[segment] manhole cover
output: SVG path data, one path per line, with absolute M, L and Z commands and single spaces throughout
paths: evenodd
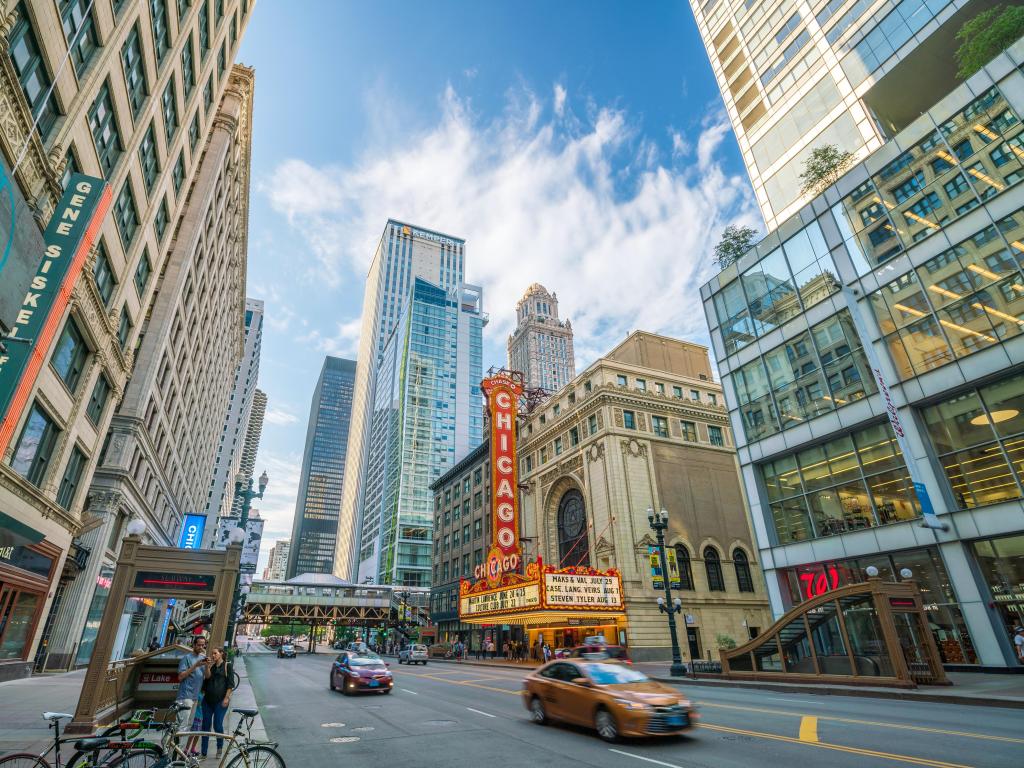
M 329 740 L 333 743 L 349 743 L 356 742 L 360 740 L 360 738 L 355 736 L 349 736 L 347 737 L 336 737 Z
M 326 723 L 322 723 L 320 727 L 327 728 L 340 728 L 345 726 L 347 724 L 340 722 L 330 722 Z
M 261 706 L 267 709 L 271 709 L 276 708 L 279 706 L 275 704 L 265 704 Z
M 381 705 L 364 705 L 362 708 L 364 709 L 373 710 L 381 709 Z
M 428 721 L 424 721 L 424 725 L 436 727 L 445 727 L 457 725 L 457 721 L 449 720 L 432 720 Z
M 369 732 L 375 730 L 374 727 L 368 726 L 361 727 L 356 727 L 352 729 L 355 732 Z

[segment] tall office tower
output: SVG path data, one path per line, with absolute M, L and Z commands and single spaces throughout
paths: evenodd
M 737 452 L 774 614 L 867 577 L 869 567 L 888 581 L 913 578 L 923 591 L 927 622 L 945 664 L 1017 668 L 1011 629 L 1024 622 L 1020 588 L 1024 536 L 1022 455 L 1024 451 L 1024 82 L 1024 41 L 1019 41 L 960 86 L 952 85 L 931 107 L 702 288 L 701 293 L 738 446 Z M 932 71 L 921 70 L 921 91 L 934 87 Z M 886 38 L 898 45 L 899 25 Z M 942 27 L 920 45 L 927 47 Z
M 464 240 L 389 219 L 376 248 L 366 281 L 352 413 L 352 426 L 349 443 L 334 569 L 335 575 L 345 579 L 353 578 L 358 565 L 359 520 L 369 448 L 370 421 L 374 405 L 374 384 L 386 342 L 396 326 L 408 299 L 415 278 L 421 278 L 447 291 L 456 290 L 463 281 L 465 244 Z
M 263 573 L 263 579 L 271 581 L 281 581 L 285 580 L 290 549 L 290 540 L 279 540 L 271 548 L 268 559 L 268 564 Z
M 51 306 L 58 329 L 53 343 L 36 351 L 43 364 L 18 405 L 0 405 L 0 433 L 12 435 L 0 448 L 0 529 L 16 530 L 14 558 L 0 562 L 0 592 L 9 583 L 19 584 L 3 640 L 0 679 L 27 674 L 36 658 L 39 668 L 62 668 L 88 658 L 102 604 L 91 599 L 106 589 L 122 531 L 107 524 L 136 513 L 147 515 L 149 541 L 176 541 L 181 511 L 201 509 L 215 449 L 180 454 L 193 472 L 180 468 L 137 487 L 131 500 L 120 493 L 89 491 L 116 405 L 131 414 L 137 406 L 123 402 L 153 375 L 142 355 L 166 332 L 156 294 L 172 293 L 170 275 L 193 256 L 191 239 L 205 204 L 216 219 L 243 222 L 211 237 L 190 289 L 191 322 L 177 338 L 174 360 L 206 354 L 186 343 L 197 318 L 223 309 L 216 285 L 229 293 L 242 268 L 224 267 L 224 274 L 203 280 L 210 264 L 222 265 L 225 249 L 244 263 L 246 202 L 235 191 L 247 183 L 251 72 L 230 67 L 254 4 L 245 0 L 218 2 L 74 3 L 3 2 L 0 53 L 10 59 L 0 67 L 0 95 L 4 124 L 0 139 L 3 173 L 16 182 L 6 187 L 17 200 L 14 245 L 0 275 L 0 294 L 13 283 L 10 270 L 33 275 L 40 266 L 42 230 L 75 171 L 107 181 L 114 199 L 65 304 Z M 220 360 L 208 371 L 193 368 L 189 392 L 200 394 L 197 405 L 219 429 L 221 411 L 206 408 L 221 395 Z M 139 438 L 115 428 L 104 456 L 109 465 L 148 430 L 144 417 L 135 424 Z M 182 420 L 161 424 L 159 451 L 172 464 Z M 193 477 L 203 477 L 203 490 L 177 506 Z M 241 297 L 237 297 L 238 333 L 224 329 L 225 344 L 241 333 Z M 176 382 L 174 407 L 180 408 L 184 390 Z M 238 351 L 219 351 L 234 366 Z M 220 175 L 222 200 L 210 192 Z M 217 159 L 231 159 L 231 169 L 215 167 Z M 169 516 L 161 511 L 167 498 L 173 499 Z
M 267 395 L 261 390 L 257 388 L 254 393 L 250 415 L 247 426 L 239 463 L 239 474 L 248 479 L 253 478 L 255 466 L 260 444 L 265 413 L 268 401 Z M 240 515 L 242 502 L 237 496 L 232 502 L 232 515 Z
M 955 85 L 957 64 L 952 52 L 957 49 L 956 31 L 979 11 L 995 5 L 995 0 L 830 0 L 799 3 L 793 0 L 690 0 L 694 13 L 769 232 L 791 217 L 807 200 L 800 195 L 802 166 L 813 149 L 831 143 L 862 158 L 878 149 L 937 102 Z
M 359 561 L 356 582 L 429 587 L 432 557 L 433 495 L 429 486 L 483 439 L 483 402 L 479 387 L 482 376 L 482 330 L 487 321 L 482 309 L 482 288 L 464 284 L 454 291 L 446 291 L 417 277 L 397 326 L 386 343 L 376 376 L 363 501 L 360 511 Z
M 508 364 L 510 369 L 520 371 L 524 374 L 524 383 L 527 388 L 541 388 L 549 392 L 555 392 L 575 377 L 575 366 L 573 348 L 573 331 L 569 320 L 559 321 L 557 294 L 549 293 L 541 284 L 533 283 L 516 305 L 517 327 L 508 340 Z
M 203 511 L 207 518 L 204 543 L 207 547 L 213 536 L 218 517 L 231 513 L 233 507 L 235 477 L 239 471 L 254 403 L 260 360 L 264 306 L 264 301 L 246 298 L 243 356 L 234 374 L 234 385 L 230 396 L 219 442 L 206 502 Z M 266 399 L 263 394 L 263 404 L 265 409 Z
M 287 578 L 306 573 L 331 573 L 334 565 L 336 541 L 338 537 L 338 516 L 346 473 L 354 384 L 357 368 L 356 361 L 328 356 L 325 360 L 312 398 L 291 540 L 293 544 L 289 552 Z

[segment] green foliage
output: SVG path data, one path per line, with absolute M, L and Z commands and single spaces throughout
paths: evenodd
M 272 624 L 262 629 L 260 633 L 262 637 L 281 636 L 288 636 L 293 634 L 293 625 L 289 624 Z
M 958 77 L 965 79 L 971 76 L 1024 35 L 1024 7 L 1020 6 L 1005 7 L 1000 5 L 980 13 L 963 25 L 956 35 L 961 44 L 955 53 L 958 65 Z
M 851 152 L 840 150 L 836 145 L 828 144 L 814 149 L 805 161 L 804 172 L 799 175 L 802 180 L 801 195 L 818 195 L 834 183 L 853 165 L 855 157 Z
M 724 269 L 739 259 L 751 246 L 758 233 L 755 229 L 745 226 L 740 227 L 734 226 L 728 226 L 722 233 L 720 241 L 714 249 L 714 260 L 718 265 L 720 269 Z
M 738 643 L 730 636 L 723 633 L 718 633 L 716 636 L 716 641 L 720 649 L 729 650 L 736 648 Z

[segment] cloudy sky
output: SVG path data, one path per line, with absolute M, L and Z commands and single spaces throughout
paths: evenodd
M 723 227 L 734 222 L 761 224 L 688 4 L 682 0 L 558 0 L 419 1 L 409 0 L 259 0 L 238 58 L 257 69 L 249 247 L 249 295 L 267 301 L 260 380 L 269 402 L 257 470 L 267 469 L 272 481 L 260 509 L 265 520 L 264 549 L 290 534 L 310 397 L 325 354 L 355 356 L 365 273 L 386 219 L 392 217 L 466 238 L 466 279 L 482 285 L 490 323 L 485 331 L 484 367 L 503 364 L 516 301 L 530 283 L 539 281 L 558 294 L 561 312 L 573 321 L 579 370 L 638 327 L 707 343 L 698 287 L 714 272 L 708 255 Z

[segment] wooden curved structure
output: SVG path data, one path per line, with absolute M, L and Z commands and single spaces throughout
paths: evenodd
M 884 582 L 877 577 L 862 583 L 845 586 L 797 605 L 758 637 L 737 648 L 720 652 L 723 676 L 743 680 L 900 687 L 913 688 L 920 684 L 949 685 L 935 642 L 927 623 L 919 590 L 914 581 Z

